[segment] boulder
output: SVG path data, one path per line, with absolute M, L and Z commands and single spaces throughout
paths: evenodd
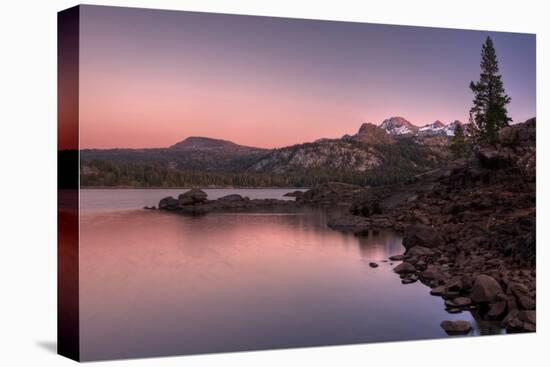
M 370 262 L 369 265 L 371 268 L 377 268 L 379 265 L 378 264 L 374 262 Z
M 465 307 L 470 306 L 472 302 L 470 298 L 466 297 L 457 297 L 453 299 L 452 298 L 452 302 L 455 307 Z
M 328 204 L 344 200 L 346 201 L 350 199 L 350 195 L 352 195 L 356 192 L 362 190 L 361 186 L 337 182 L 329 182 L 318 185 L 302 194 L 301 197 L 305 201 L 321 203 L 325 202 Z
M 446 320 L 440 323 L 441 327 L 445 330 L 448 335 L 462 335 L 466 334 L 470 332 L 472 328 L 470 323 L 468 321 L 462 320 L 457 320 L 453 321 L 449 320 Z
M 427 266 L 429 267 L 420 274 L 421 279 L 426 280 L 439 280 L 443 278 L 443 274 L 441 273 L 439 269 L 438 269 L 433 266 Z
M 445 287 L 443 286 L 438 286 L 436 287 L 435 287 L 430 290 L 430 294 L 434 296 L 442 296 L 445 291 Z
M 534 298 L 527 296 L 521 296 L 517 298 L 517 301 L 520 307 L 525 310 L 534 310 L 536 307 L 536 302 Z
M 467 274 L 466 274 L 462 276 L 461 281 L 462 285 L 462 289 L 469 291 L 473 285 L 473 278 L 471 275 Z
M 507 328 L 509 322 L 513 319 L 519 319 L 518 314 L 519 316 L 519 311 L 517 310 L 510 310 L 504 318 L 501 323 L 501 327 L 506 328 Z
M 399 274 L 411 273 L 416 271 L 416 270 L 415 266 L 407 262 L 404 262 L 400 264 L 393 269 L 394 271 L 395 272 Z
M 408 249 L 406 255 L 419 257 L 420 256 L 431 256 L 435 255 L 436 252 L 432 249 L 426 247 L 420 246 L 415 246 Z
M 506 328 L 507 333 L 516 333 L 523 332 L 524 330 L 524 322 L 522 321 L 518 318 L 512 318 L 508 320 Z
M 394 261 L 402 261 L 404 259 L 404 255 L 393 255 L 389 257 L 389 260 Z
M 504 293 L 499 283 L 492 277 L 488 275 L 482 274 L 475 277 L 473 285 L 471 291 L 470 298 L 476 303 L 491 303 L 504 298 Z
M 403 284 L 410 284 L 415 282 L 419 279 L 416 277 L 406 277 L 401 280 L 402 285 Z
M 201 203 L 207 200 L 207 194 L 203 191 L 199 189 L 193 189 L 181 194 L 178 196 L 178 200 L 180 205 L 189 205 Z
M 176 199 L 170 196 L 171 197 L 166 197 L 160 200 L 160 201 L 158 205 L 159 209 L 164 210 L 172 210 L 176 209 L 179 205 L 179 201 Z
M 512 126 L 508 126 L 501 129 L 498 134 L 499 142 L 503 145 L 513 147 L 517 146 L 519 143 L 519 132 L 518 130 L 511 127 Z
M 511 294 L 507 294 L 506 300 L 507 308 L 509 312 L 513 310 L 517 310 L 518 308 L 517 301 L 514 295 L 510 293 Z
M 431 249 L 439 246 L 443 244 L 442 238 L 440 234 L 437 230 L 432 227 L 420 224 L 415 224 L 410 226 L 406 229 L 404 238 L 403 239 L 403 245 L 407 250 L 416 246 L 418 246 Z
M 530 294 L 528 287 L 520 283 L 514 282 L 515 283 L 510 283 L 508 288 L 510 292 L 515 298 L 517 300 L 517 304 L 521 309 L 531 310 L 536 308 L 536 302 L 534 298 Z
M 536 331 L 536 320 L 535 316 L 534 311 L 519 311 L 515 310 L 510 312 L 509 312 L 502 322 L 502 327 L 505 327 L 507 332 L 509 333 L 532 332 Z
M 446 290 L 452 292 L 460 292 L 463 288 L 463 284 L 461 279 L 457 279 L 455 278 L 446 284 Z
M 243 197 L 241 195 L 237 194 L 231 194 L 219 198 L 218 200 L 221 202 L 235 202 L 242 201 L 243 199 Z

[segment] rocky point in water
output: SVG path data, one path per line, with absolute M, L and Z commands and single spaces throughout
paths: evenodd
M 209 200 L 205 191 L 198 189 L 192 189 L 179 195 L 177 200 L 172 196 L 161 199 L 158 205 L 158 209 L 173 212 L 180 214 L 195 215 L 200 215 L 212 212 L 231 212 L 254 211 L 284 211 L 296 208 L 298 203 L 295 201 L 272 199 L 252 199 L 236 194 L 232 194 L 224 196 L 215 200 Z M 148 207 L 145 209 L 152 209 Z
M 430 294 L 443 297 L 448 311 L 452 313 L 475 309 L 481 317 L 488 320 L 499 320 L 508 332 L 527 332 L 536 330 L 535 207 L 535 118 L 524 123 L 506 127 L 500 131 L 498 142 L 494 147 L 480 149 L 472 158 L 454 161 L 446 167 L 423 174 L 404 184 L 379 188 L 352 190 L 349 214 L 331 220 L 328 225 L 334 229 L 362 234 L 374 228 L 392 228 L 404 233 L 403 245 L 407 249 L 400 259 L 404 261 L 394 269 L 405 284 L 418 279 L 432 289 Z M 466 324 L 446 323 L 442 327 L 449 333 L 466 331 Z M 323 202 L 341 202 L 346 196 L 324 195 Z

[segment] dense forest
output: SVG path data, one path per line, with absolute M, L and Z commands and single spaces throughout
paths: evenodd
M 90 151 L 81 154 L 81 186 L 176 187 L 206 186 L 259 187 L 310 187 L 325 182 L 336 181 L 367 186 L 376 186 L 404 181 L 412 176 L 441 164 L 441 157 L 435 156 L 428 148 L 409 142 L 376 146 L 377 155 L 383 160 L 381 165 L 363 172 L 350 170 L 345 167 L 338 169 L 319 167 L 305 169 L 302 167 L 289 165 L 284 172 L 256 171 L 244 167 L 259 157 L 229 157 L 225 159 L 221 157 L 217 160 L 205 159 L 203 151 L 198 156 L 186 152 L 179 155 L 172 151 L 167 151 L 164 156 L 160 150 L 153 150 L 154 154 L 144 155 L 143 151 L 136 152 L 128 151 L 114 151 L 110 156 L 103 151 Z

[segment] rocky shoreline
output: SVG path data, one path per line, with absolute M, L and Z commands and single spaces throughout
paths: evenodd
M 405 284 L 420 281 L 431 288 L 431 295 L 443 297 L 446 310 L 451 313 L 458 313 L 464 310 L 475 310 L 482 319 L 499 321 L 508 333 L 536 331 L 536 238 L 535 119 L 501 130 L 497 147 L 480 149 L 472 159 L 453 162 L 451 166 L 425 174 L 404 185 L 357 191 L 350 203 L 350 214 L 332 220 L 327 224 L 333 229 L 362 235 L 375 228 L 389 228 L 404 233 L 403 244 L 406 252 L 390 259 L 404 261 L 393 269 Z M 471 330 L 462 322 L 445 322 L 441 326 L 450 334 L 467 333 Z M 337 195 L 324 195 L 322 202 L 343 202 Z
M 404 285 L 420 281 L 431 289 L 430 294 L 443 298 L 445 308 L 450 314 L 473 310 L 482 319 L 500 322 L 508 333 L 536 331 L 536 271 L 535 266 L 536 238 L 535 119 L 502 129 L 496 147 L 480 149 L 473 158 L 454 161 L 445 167 L 418 176 L 404 184 L 377 188 L 368 188 L 340 183 L 327 183 L 306 191 L 289 192 L 286 196 L 295 197 L 295 201 L 271 199 L 251 199 L 234 194 L 210 201 L 202 190 L 192 189 L 176 198 L 168 197 L 161 200 L 158 207 L 161 210 L 194 215 L 212 212 L 269 211 L 291 211 L 306 205 L 329 207 L 339 206 L 349 208 L 348 214 L 331 219 L 327 225 L 333 229 L 366 236 L 371 230 L 387 228 L 403 233 L 404 254 L 396 254 L 388 260 L 402 262 L 393 269 Z M 443 321 L 441 327 L 450 335 L 470 333 L 471 327 L 467 321 Z M 379 264 L 369 263 L 374 272 Z

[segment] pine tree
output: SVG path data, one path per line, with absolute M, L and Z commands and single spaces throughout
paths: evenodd
M 478 143 L 484 144 L 488 143 L 491 144 L 496 141 L 498 131 L 503 127 L 507 126 L 512 120 L 508 117 L 506 106 L 511 100 L 509 96 L 505 94 L 505 91 L 499 70 L 496 54 L 491 38 L 488 36 L 482 48 L 480 68 L 481 66 L 481 72 L 479 81 L 475 83 L 472 80 L 470 87 L 474 94 L 473 106 L 470 111 L 470 121 L 474 127 Z
M 467 148 L 467 145 L 463 129 L 461 125 L 457 124 L 455 128 L 454 135 L 451 140 L 450 148 L 452 153 L 455 158 L 460 158 L 465 156 Z

